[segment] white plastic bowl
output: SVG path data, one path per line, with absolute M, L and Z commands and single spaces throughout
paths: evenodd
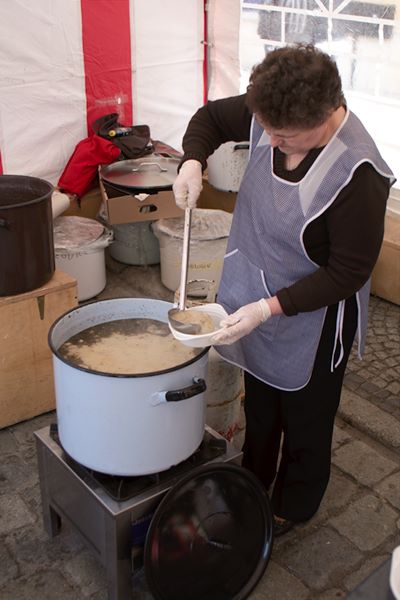
M 215 325 L 215 329 L 213 332 L 199 335 L 186 334 L 178 331 L 169 324 L 172 335 L 186 346 L 195 347 L 205 347 L 211 345 L 211 340 L 215 334 L 223 329 L 220 325 L 221 320 L 225 319 L 228 315 L 223 307 L 216 303 L 207 304 L 190 307 L 191 311 L 205 312 L 211 317 Z

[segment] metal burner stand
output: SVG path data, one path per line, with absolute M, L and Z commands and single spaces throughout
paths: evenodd
M 132 574 L 135 567 L 134 547 L 137 542 L 134 537 L 135 524 L 140 526 L 141 521 L 149 523 L 153 512 L 166 492 L 178 482 L 180 478 L 195 467 L 189 465 L 185 470 L 173 468 L 167 471 L 172 474 L 151 485 L 151 487 L 127 500 L 120 501 L 114 500 L 103 487 L 90 477 L 86 476 L 68 460 L 62 448 L 50 435 L 50 426 L 35 432 L 43 513 L 44 526 L 50 538 L 60 533 L 62 517 L 71 523 L 97 555 L 106 570 L 109 600 L 129 600 L 132 596 Z M 206 426 L 205 435 L 225 442 L 225 450 L 214 460 L 206 460 L 201 464 L 210 464 L 214 462 L 238 462 L 242 454 L 214 430 Z

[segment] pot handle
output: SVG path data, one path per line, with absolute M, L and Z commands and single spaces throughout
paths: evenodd
M 193 380 L 193 384 L 184 388 L 168 391 L 162 391 L 154 393 L 151 397 L 150 402 L 153 406 L 163 403 L 168 402 L 176 402 L 188 399 L 201 393 L 206 390 L 206 385 L 205 380 L 194 376 Z
M 140 163 L 138 167 L 132 168 L 132 172 L 138 172 L 142 170 L 142 166 L 144 168 L 150 166 L 154 166 L 159 168 L 160 172 L 166 172 L 169 170 L 166 168 L 161 166 L 159 163 L 155 162 L 146 162 L 148 163 L 143 162 L 141 163 Z
M 242 144 L 238 144 L 234 145 L 233 150 L 233 151 L 240 150 L 248 150 L 249 148 L 249 143 L 240 143 Z

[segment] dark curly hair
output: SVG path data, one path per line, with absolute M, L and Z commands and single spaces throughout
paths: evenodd
M 336 64 L 328 55 L 310 44 L 295 44 L 270 51 L 262 62 L 253 69 L 247 91 L 247 102 L 251 110 L 259 115 L 263 121 L 272 127 L 279 129 L 291 127 L 303 129 L 316 127 L 323 123 L 332 111 L 345 104 L 340 77 Z

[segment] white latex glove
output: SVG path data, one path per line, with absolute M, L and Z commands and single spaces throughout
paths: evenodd
M 213 345 L 228 345 L 233 343 L 250 333 L 255 328 L 269 319 L 271 315 L 271 310 L 266 299 L 263 298 L 258 301 L 245 305 L 229 316 L 220 323 L 224 329 L 215 335 L 211 341 Z
M 197 201 L 202 189 L 202 166 L 199 161 L 190 159 L 184 162 L 173 185 L 173 192 L 175 197 L 175 201 L 178 207 L 184 210 L 188 207 L 192 209 L 196 207 Z

